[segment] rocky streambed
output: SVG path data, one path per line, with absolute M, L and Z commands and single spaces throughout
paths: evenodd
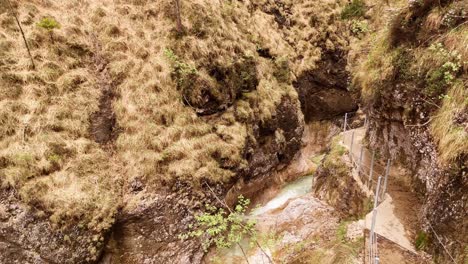
M 244 238 L 240 244 L 224 250 L 213 249 L 205 256 L 204 261 L 208 263 L 269 263 L 271 259 L 291 263 L 299 262 L 305 252 L 311 252 L 311 256 L 306 257 L 309 261 L 317 258 L 318 263 L 326 263 L 334 258 L 334 251 L 337 241 L 337 232 L 340 228 L 340 215 L 335 209 L 314 196 L 312 187 L 314 179 L 314 174 L 323 159 L 325 151 L 331 138 L 338 132 L 339 128 L 329 122 L 315 122 L 306 126 L 303 138 L 304 143 L 302 149 L 288 167 L 274 175 L 270 175 L 265 188 L 253 190 L 257 186 L 262 186 L 262 184 L 248 184 L 236 186 L 237 193 L 231 192 L 231 197 L 241 193 L 257 193 L 251 196 L 252 207 L 247 217 L 256 221 L 256 228 L 258 232 L 255 243 L 251 238 Z M 357 257 L 352 263 L 357 262 Z
M 282 188 L 276 196 L 265 204 L 256 208 L 250 212 L 249 217 L 255 219 L 257 223 L 258 237 L 261 248 L 255 245 L 251 245 L 250 239 L 244 239 L 241 244 L 244 250 L 248 249 L 246 254 L 249 263 L 269 263 L 268 257 L 273 258 L 291 258 L 294 253 L 294 248 L 301 244 L 312 243 L 316 240 L 323 239 L 328 239 L 334 236 L 336 228 L 338 227 L 339 219 L 334 209 L 312 196 L 311 191 L 313 175 L 307 175 L 297 180 L 287 184 Z M 217 252 L 213 252 L 206 257 L 207 262 L 215 263 L 219 261 L 223 263 L 248 263 L 240 247 L 236 246 L 229 249 Z

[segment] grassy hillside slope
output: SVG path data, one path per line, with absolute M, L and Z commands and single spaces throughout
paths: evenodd
M 98 232 L 109 230 L 119 209 L 125 206 L 138 206 L 139 201 L 134 194 L 143 188 L 149 193 L 157 193 L 160 186 L 171 186 L 178 180 L 198 187 L 202 181 L 217 183 L 233 182 L 248 170 L 251 154 L 266 144 L 280 150 L 289 149 L 289 160 L 299 145 L 300 136 L 277 127 L 280 118 L 296 121 L 291 129 L 301 133 L 302 119 L 297 93 L 292 85 L 297 76 L 316 68 L 324 49 L 329 51 L 346 46 L 349 34 L 338 17 L 345 0 L 309 1 L 275 1 L 271 0 L 231 1 L 183 0 L 179 11 L 172 1 L 120 0 L 75 0 L 71 1 L 1 0 L 0 11 L 0 173 L 1 192 L 10 193 L 42 218 L 47 219 L 57 227 L 81 227 Z M 33 69 L 14 14 L 19 18 L 36 67 Z M 279 155 L 271 166 L 288 160 Z M 289 146 L 292 137 L 297 137 L 296 146 Z M 178 14 L 183 28 L 177 26 Z

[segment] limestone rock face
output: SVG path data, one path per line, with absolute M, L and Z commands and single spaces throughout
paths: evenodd
M 346 51 L 339 50 L 334 52 L 330 51 L 325 53 L 315 70 L 304 72 L 294 84 L 295 87 L 298 92 L 301 103 L 301 108 L 304 114 L 306 122 L 329 119 L 343 114 L 347 112 L 356 111 L 358 107 L 357 103 L 351 92 L 347 90 L 347 82 L 349 78 L 349 74 L 346 69 Z
M 187 226 L 193 221 L 193 213 L 200 208 L 204 199 L 191 193 L 185 186 L 181 185 L 179 191 L 172 194 L 169 192 L 163 191 L 156 195 L 143 194 L 148 196 L 139 200 L 139 204 L 136 208 L 128 209 L 124 208 L 118 217 L 118 221 L 115 225 L 104 255 L 101 262 L 106 264 L 119 263 L 200 263 L 204 253 L 198 240 L 189 240 L 183 241 L 177 236 L 186 230 Z M 190 202 L 194 200 L 198 202 Z
M 248 177 L 253 178 L 266 173 L 270 172 L 275 168 L 280 169 L 286 165 L 294 156 L 301 146 L 301 140 L 304 129 L 304 124 L 302 114 L 299 109 L 297 101 L 294 101 L 289 98 L 283 98 L 277 109 L 277 114 L 270 120 L 264 124 L 260 123 L 253 125 L 254 134 L 255 138 L 255 142 L 250 142 L 246 150 L 246 158 L 249 163 L 248 167 L 244 174 Z
M 91 263 L 96 262 L 103 248 L 106 232 L 95 232 L 88 230 L 84 227 L 73 226 L 73 227 L 60 229 L 52 227 L 48 219 L 42 215 L 40 211 L 26 206 L 17 200 L 12 191 L 1 191 L 0 196 L 0 263 L 32 263 L 36 264 L 49 263 Z
M 421 101 L 421 95 L 404 93 L 397 90 L 390 93 L 384 93 L 381 100 L 371 105 L 369 114 L 370 124 L 368 133 L 369 143 L 373 146 L 379 148 L 382 154 L 398 160 L 407 165 L 413 172 L 413 185 L 415 190 L 425 196 L 422 209 L 420 213 L 422 218 L 427 220 L 425 227 L 430 234 L 433 227 L 439 235 L 444 237 L 444 243 L 451 244 L 455 251 L 461 245 L 452 241 L 463 241 L 467 243 L 465 235 L 468 231 L 467 212 L 468 195 L 466 191 L 468 187 L 467 160 L 460 159 L 458 164 L 452 168 L 440 166 L 436 146 L 427 127 L 423 126 L 405 126 L 406 123 L 426 123 L 428 110 L 423 107 Z M 412 105 L 414 109 L 408 114 L 404 105 Z

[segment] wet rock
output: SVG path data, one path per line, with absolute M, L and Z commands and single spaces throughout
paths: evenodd
M 327 241 L 336 236 L 336 229 L 339 223 L 339 218 L 334 209 L 328 205 L 309 194 L 289 200 L 283 207 L 262 214 L 258 216 L 257 227 L 260 233 L 265 234 L 270 234 L 274 232 L 279 242 L 269 249 L 276 258 L 280 256 L 283 263 L 293 263 L 294 253 L 291 249 L 302 243 L 312 246 L 321 241 Z M 263 252 L 257 250 L 249 259 L 251 263 L 261 263 L 262 256 Z M 315 242 L 310 242 L 311 238 L 315 238 Z

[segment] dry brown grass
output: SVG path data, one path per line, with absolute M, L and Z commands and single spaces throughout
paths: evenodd
M 431 120 L 430 130 L 435 140 L 438 144 L 438 151 L 440 162 L 447 165 L 466 154 L 467 145 L 466 122 L 463 118 L 466 112 L 466 78 L 468 71 L 468 28 L 467 24 L 452 25 L 457 18 L 457 12 L 463 9 L 465 4 L 455 1 L 443 7 L 436 5 L 420 18 L 422 23 L 414 32 L 420 38 L 426 35 L 426 39 L 418 44 L 402 42 L 400 47 L 390 46 L 393 32 L 384 27 L 361 41 L 370 43 L 370 52 L 365 58 L 356 63 L 354 80 L 354 84 L 361 88 L 362 97 L 364 101 L 370 102 L 384 92 L 391 92 L 397 83 L 408 92 L 418 93 L 432 101 L 430 107 L 435 109 L 430 113 Z M 407 14 L 408 10 L 407 4 L 392 3 L 391 9 Z M 382 20 L 384 9 L 380 8 L 371 17 L 378 16 L 377 22 L 383 24 Z M 444 73 L 452 76 L 453 80 L 445 81 Z M 394 18 L 385 17 L 388 20 L 403 19 L 398 17 Z M 453 70 L 449 64 L 456 65 L 457 70 Z M 450 14 L 455 16 L 449 21 Z M 434 108 L 438 103 L 441 108 Z M 394 25 L 400 23 L 393 20 Z M 406 62 L 400 59 L 406 57 Z M 409 85 L 400 85 L 405 82 Z M 438 44 L 440 48 L 434 49 Z
M 8 48 L 2 50 L 0 57 L 0 118 L 2 126 L 0 133 L 0 181 L 3 188 L 13 188 L 17 190 L 24 201 L 47 213 L 51 217 L 52 223 L 61 224 L 70 219 L 79 219 L 91 229 L 100 230 L 108 228 L 118 204 L 116 193 L 119 184 L 111 184 L 115 175 L 109 175 L 111 163 L 108 155 L 88 137 L 89 116 L 98 109 L 99 91 L 96 84 L 96 78 L 90 69 L 92 47 L 89 38 L 84 34 L 85 24 L 79 16 L 65 10 L 70 10 L 65 3 L 40 3 L 23 1 L 19 3 L 18 12 L 30 43 L 38 71 L 30 70 L 28 58 L 17 28 L 10 26 L 0 27 L 0 44 Z M 35 25 L 44 16 L 53 17 L 63 26 L 60 30 L 54 30 L 52 41 L 48 32 Z M 9 13 L 3 12 L 0 16 L 1 25 L 10 25 L 13 18 Z
M 466 120 L 462 123 L 457 122 L 457 116 L 468 114 L 468 92 L 467 88 L 468 82 L 466 79 L 464 82 L 460 81 L 455 84 L 447 93 L 448 97 L 444 100 L 441 108 L 437 111 L 431 124 L 431 131 L 438 144 L 439 157 L 442 163 L 446 165 L 454 161 L 458 158 L 468 154 L 468 136 Z
M 276 107 L 285 96 L 298 103 L 297 94 L 291 84 L 295 77 L 314 68 L 323 48 L 333 50 L 346 46 L 347 31 L 336 19 L 345 0 L 309 1 L 284 1 L 284 7 L 278 7 L 273 0 L 231 1 L 186 0 L 182 5 L 182 23 L 187 31 L 182 35 L 176 33 L 172 0 L 154 1 L 144 0 L 132 1 L 110 0 L 96 1 L 78 0 L 53 2 L 31 0 L 18 2 L 18 14 L 23 25 L 37 65 L 37 71 L 30 70 L 29 61 L 12 16 L 0 8 L 0 181 L 3 188 L 15 188 L 24 201 L 46 212 L 55 223 L 63 223 L 73 218 L 99 231 L 108 227 L 120 202 L 121 186 L 137 178 L 149 184 L 173 181 L 177 179 L 194 182 L 206 179 L 213 181 L 230 181 L 237 169 L 247 166 L 243 156 L 247 139 L 252 139 L 252 123 L 266 122 L 276 115 Z M 193 108 L 186 104 L 173 74 L 172 63 L 164 54 L 164 49 L 171 49 L 183 62 L 196 68 L 198 74 L 212 86 L 211 93 L 222 96 L 225 90 L 210 73 L 213 68 L 230 70 L 245 57 L 253 58 L 258 82 L 256 89 L 240 93 L 225 110 L 213 117 L 199 117 Z M 89 133 L 90 117 L 98 110 L 101 93 L 93 56 L 97 51 L 107 61 L 106 68 L 117 96 L 112 104 L 121 132 L 116 140 L 114 152 L 108 152 L 93 141 Z M 44 17 L 54 18 L 61 26 L 50 34 L 35 24 Z M 267 13 L 275 6 L 288 22 L 282 25 L 275 22 L 275 16 Z M 271 58 L 259 56 L 258 49 L 268 50 Z M 235 88 L 238 79 L 232 78 L 227 84 Z M 201 87 L 191 87 L 195 91 Z
M 393 60 L 394 55 L 390 49 L 387 40 L 385 31 L 369 37 L 372 42 L 371 50 L 364 61 L 358 62 L 356 67 L 353 81 L 355 85 L 361 88 L 361 93 L 362 99 L 366 102 L 372 101 L 382 87 L 382 82 L 390 78 L 393 74 L 394 69 Z

